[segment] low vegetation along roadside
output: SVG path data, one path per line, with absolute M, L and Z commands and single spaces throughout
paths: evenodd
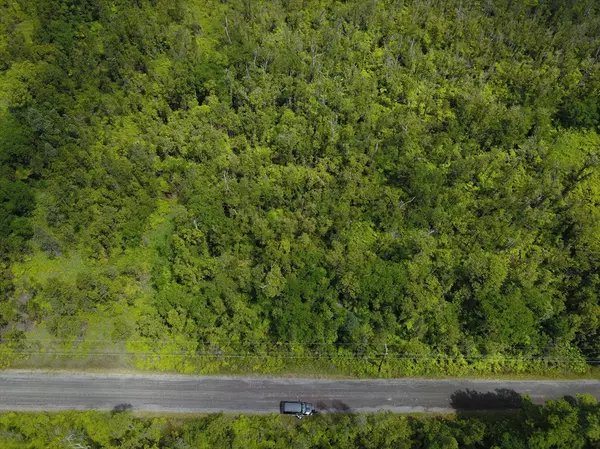
M 589 376 L 600 358 L 600 3 L 595 1 L 398 1 L 149 0 L 0 0 L 0 367 L 113 368 L 205 373 L 295 373 L 363 376 L 531 374 Z
M 318 415 L 301 421 L 280 415 L 260 416 L 229 416 L 220 414 L 197 417 L 143 417 L 135 415 L 125 407 L 117 408 L 112 412 L 8 413 L 0 415 L 0 444 L 3 449 L 102 448 L 133 449 L 137 448 L 218 449 L 288 448 L 385 449 L 474 449 L 478 448 L 545 449 L 558 448 L 581 449 L 597 447 L 600 443 L 600 408 L 596 400 L 589 396 L 550 401 L 544 406 L 536 406 L 526 399 L 518 412 L 489 415 L 462 413 L 437 417 L 406 416 L 383 413 L 355 415 L 349 414 Z

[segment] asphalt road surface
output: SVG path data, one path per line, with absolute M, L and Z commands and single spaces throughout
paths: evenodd
M 172 412 L 217 412 L 278 413 L 280 400 L 299 400 L 312 402 L 319 412 L 370 412 L 382 410 L 405 413 L 414 412 L 445 412 L 459 410 L 507 409 L 517 407 L 522 393 L 528 394 L 534 402 L 542 404 L 545 400 L 588 393 L 600 399 L 600 381 L 592 380 L 564 381 L 451 380 L 398 379 L 394 380 L 345 380 L 293 379 L 246 377 L 210 377 L 75 374 L 57 374 L 14 372 L 0 372 L 0 410 L 122 410 Z

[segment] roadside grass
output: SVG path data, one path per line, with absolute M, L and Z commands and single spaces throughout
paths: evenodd
M 102 371 L 116 369 L 125 369 L 130 365 L 129 356 L 124 350 L 124 342 L 113 342 L 106 338 L 106 333 L 110 328 L 110 321 L 100 314 L 89 318 L 87 323 L 88 328 L 85 336 L 81 339 L 59 340 L 53 337 L 43 325 L 35 329 L 26 341 L 29 347 L 30 355 L 25 359 L 19 361 L 11 366 L 18 369 L 73 370 L 83 371 L 94 370 Z
M 181 424 L 198 419 L 216 415 L 220 415 L 226 419 L 232 421 L 241 415 L 247 416 L 272 417 L 277 417 L 283 425 L 291 427 L 301 427 L 306 423 L 302 420 L 298 420 L 294 415 L 284 415 L 274 412 L 221 412 L 217 413 L 197 412 L 166 412 L 136 411 L 134 408 L 131 412 L 134 416 L 143 419 L 165 418 L 175 420 Z M 341 412 L 316 413 L 312 416 L 304 419 L 330 421 L 337 416 L 344 415 L 379 415 L 388 413 L 397 414 L 419 421 L 425 421 L 437 419 L 456 419 L 458 414 L 454 412 L 443 413 L 439 412 L 425 413 L 427 412 L 396 413 L 384 411 L 372 412 Z M 494 421 L 499 421 L 514 416 L 516 412 L 511 412 L 503 411 L 494 416 L 488 414 L 486 415 L 482 412 L 478 414 L 473 413 L 473 416 Z M 48 412 L 51 413 L 61 413 L 59 412 Z
M 337 369 L 333 366 L 320 364 L 298 364 L 279 371 L 261 371 L 250 368 L 262 359 L 257 357 L 248 360 L 248 365 L 239 364 L 217 367 L 214 361 L 204 357 L 204 368 L 199 367 L 195 363 L 202 363 L 201 357 L 191 357 L 185 354 L 168 362 L 160 370 L 155 367 L 161 363 L 161 356 L 132 351 L 120 352 L 116 354 L 107 354 L 94 352 L 59 355 L 50 353 L 33 355 L 23 360 L 16 360 L 11 364 L 10 369 L 42 370 L 47 371 L 74 371 L 89 373 L 111 373 L 149 375 L 194 375 L 267 377 L 330 379 L 399 379 L 404 378 L 443 379 L 516 380 L 600 380 L 600 369 L 593 367 L 586 373 L 575 373 L 564 370 L 536 371 L 514 374 L 508 372 L 492 373 L 469 373 L 459 376 L 441 372 L 431 372 L 406 375 L 401 374 L 395 377 L 358 375 L 354 373 Z M 189 368 L 181 369 L 182 365 Z

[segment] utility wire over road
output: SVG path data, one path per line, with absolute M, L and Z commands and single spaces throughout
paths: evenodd
M 147 375 L 48 373 L 12 371 L 0 372 L 0 410 L 119 410 L 176 412 L 278 413 L 280 400 L 300 400 L 312 402 L 320 412 L 371 412 L 382 410 L 404 413 L 417 412 L 447 412 L 463 409 L 490 409 L 509 408 L 517 403 L 520 394 L 528 394 L 535 403 L 542 403 L 547 400 L 587 393 L 600 399 L 600 380 L 542 381 L 449 379 L 339 380 L 254 377 L 197 377 L 166 375 Z

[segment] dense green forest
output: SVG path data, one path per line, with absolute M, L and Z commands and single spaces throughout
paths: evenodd
M 0 0 L 0 363 L 4 366 L 121 366 L 189 372 L 255 371 L 260 372 L 307 371 L 378 375 L 548 372 L 553 369 L 586 373 L 600 358 L 600 5 L 597 1 L 304 0 Z
M 591 449 L 600 446 L 600 409 L 595 399 L 590 396 L 582 396 L 577 399 L 551 401 L 544 406 L 535 405 L 526 399 L 517 414 L 482 415 L 464 414 L 429 418 L 404 416 L 385 413 L 355 415 L 349 414 L 320 415 L 300 421 L 279 415 L 247 416 L 208 415 L 204 417 L 186 418 L 182 417 L 164 418 L 137 417 L 130 411 L 113 412 L 11 413 L 0 415 L 0 442 L 5 449 L 97 449 L 101 448 L 130 449 L 254 449 L 265 448 L 328 449 L 459 449 Z

